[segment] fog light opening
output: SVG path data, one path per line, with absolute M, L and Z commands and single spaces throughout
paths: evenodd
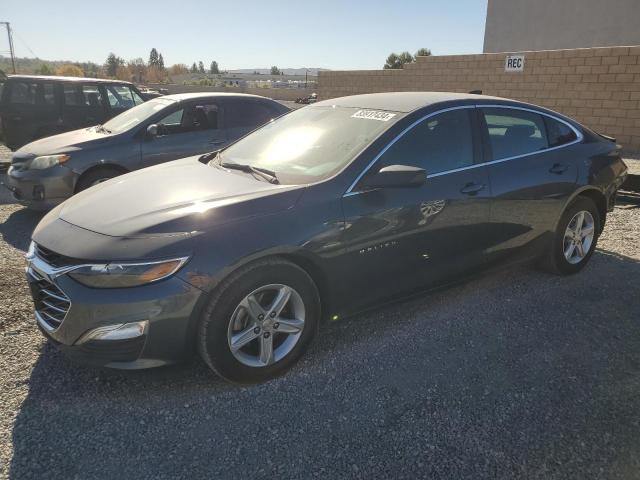
M 95 328 L 83 334 L 76 343 L 78 345 L 91 341 L 99 340 L 102 341 L 113 341 L 131 339 L 145 335 L 148 328 L 148 320 L 127 323 L 125 324 L 118 324 Z

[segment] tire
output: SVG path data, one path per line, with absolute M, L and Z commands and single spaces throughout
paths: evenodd
M 82 175 L 78 181 L 76 188 L 76 193 L 84 190 L 99 183 L 123 174 L 124 172 L 118 169 L 111 167 L 103 167 L 88 172 Z
M 198 329 L 197 344 L 199 353 L 207 365 L 221 377 L 233 383 L 248 384 L 263 382 L 285 373 L 304 353 L 317 333 L 320 322 L 320 297 L 315 283 L 303 269 L 288 261 L 277 258 L 257 261 L 236 271 L 216 289 L 203 312 Z M 267 308 L 287 288 L 291 289 L 290 294 L 281 312 L 274 317 L 269 314 L 278 308 Z M 231 344 L 241 337 L 238 333 L 244 333 L 246 338 L 253 338 L 233 352 Z M 271 338 L 273 356 L 263 355 L 270 350 L 265 346 Z M 259 303 L 257 307 L 249 298 Z M 296 334 L 294 328 L 301 328 Z M 282 332 L 286 328 L 292 332 Z
M 541 265 L 545 270 L 558 275 L 569 275 L 577 273 L 584 268 L 589 261 L 595 250 L 601 229 L 601 220 L 599 212 L 595 204 L 591 199 L 584 197 L 577 197 L 565 210 L 559 222 L 551 244 L 550 251 L 546 253 Z M 569 260 L 565 253 L 571 251 L 571 239 L 566 237 L 569 227 L 575 232 L 576 218 L 581 213 L 585 214 L 583 218 L 583 233 L 588 231 L 588 222 L 592 223 L 593 234 L 587 250 L 585 241 L 582 248 L 584 255 L 580 257 L 578 248 L 574 247 L 572 255 Z

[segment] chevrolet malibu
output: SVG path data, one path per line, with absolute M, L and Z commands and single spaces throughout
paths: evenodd
M 458 280 L 499 263 L 535 261 L 558 275 L 575 274 L 588 263 L 626 172 L 616 143 L 553 111 L 514 101 L 478 95 L 404 92 L 353 96 L 320 102 L 288 114 L 219 151 L 155 166 L 104 182 L 55 208 L 36 227 L 28 254 L 27 274 L 35 303 L 35 318 L 45 337 L 72 356 L 97 365 L 127 369 L 160 366 L 180 361 L 197 351 L 214 371 L 227 380 L 242 383 L 260 382 L 286 371 L 306 350 L 325 319 L 336 319 L 398 298 Z

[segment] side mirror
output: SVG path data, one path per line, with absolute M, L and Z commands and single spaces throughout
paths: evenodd
M 382 168 L 376 173 L 365 178 L 360 184 L 360 186 L 368 188 L 403 187 L 417 187 L 426 184 L 427 175 L 426 171 L 422 168 L 404 165 L 391 165 Z
M 152 138 L 158 136 L 158 125 L 156 124 L 152 124 L 147 127 L 147 132 L 148 136 Z

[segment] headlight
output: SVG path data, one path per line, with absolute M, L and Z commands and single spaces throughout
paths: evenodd
M 180 258 L 155 262 L 139 263 L 113 263 L 105 264 L 85 265 L 72 270 L 67 274 L 73 279 L 87 286 L 95 288 L 122 288 L 138 286 L 158 281 L 166 278 L 176 273 L 187 261 L 189 257 L 182 257 Z
M 56 165 L 64 163 L 70 159 L 70 156 L 66 154 L 61 154 L 59 155 L 52 155 L 40 156 L 33 159 L 29 164 L 28 169 L 44 169 L 52 167 Z

